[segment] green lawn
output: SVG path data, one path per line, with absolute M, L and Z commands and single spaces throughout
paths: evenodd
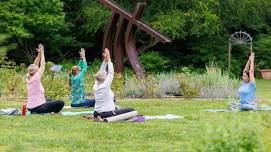
M 175 114 L 184 116 L 184 119 L 174 120 L 149 120 L 144 123 L 98 123 L 83 119 L 82 116 L 38 115 L 34 115 L 25 117 L 15 116 L 0 116 L 0 151 L 36 151 L 100 151 L 173 151 L 254 151 L 271 151 L 271 111 L 266 112 L 260 111 L 223 113 L 211 113 L 203 112 L 200 110 L 211 108 L 225 108 L 228 101 L 190 101 L 178 99 L 173 100 L 167 99 L 150 99 L 148 100 L 125 100 L 118 103 L 123 107 L 132 107 L 138 110 L 140 114 L 147 115 Z M 271 81 L 263 80 L 257 80 L 257 96 L 261 99 L 270 100 Z M 21 108 L 21 102 L 7 102 L 0 98 L 0 108 L 16 107 Z M 86 109 L 76 109 L 75 111 L 88 110 Z
M 248 112 L 226 113 L 206 113 L 199 110 L 210 108 L 224 108 L 228 102 L 218 101 L 206 102 L 194 101 L 172 100 L 128 100 L 126 101 L 121 101 L 120 105 L 126 107 L 133 107 L 138 110 L 141 114 L 148 115 L 159 115 L 167 113 L 181 115 L 186 118 L 178 120 L 150 120 L 143 123 L 99 123 L 85 120 L 80 116 L 66 116 L 54 115 L 50 116 L 40 115 L 34 115 L 25 117 L 5 116 L 0 116 L 0 151 L 195 151 L 200 149 L 203 151 L 210 151 L 210 149 L 218 147 L 226 148 L 235 144 L 235 140 L 246 141 L 250 140 L 261 141 L 258 145 L 266 150 L 271 149 L 271 112 Z M 13 107 L 19 107 L 20 103 L 1 102 L 0 108 Z M 224 143 L 224 146 L 218 145 L 212 143 Z M 229 141 L 228 145 L 223 142 Z M 217 138 L 222 141 L 217 141 Z
M 271 101 L 271 80 L 267 80 L 259 79 L 261 80 L 256 80 L 257 89 L 256 90 L 256 95 L 258 99 L 262 100 L 266 100 Z

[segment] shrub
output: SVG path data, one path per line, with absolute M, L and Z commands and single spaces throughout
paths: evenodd
M 175 79 L 170 79 L 166 80 L 161 80 L 158 85 L 158 89 L 160 90 L 162 96 L 171 95 L 179 95 L 180 90 L 180 86 L 179 82 Z
M 194 79 L 195 74 L 194 76 L 192 75 L 178 75 L 177 78 L 178 82 L 179 80 L 180 88 L 180 92 L 183 97 L 198 97 L 200 88 L 201 86 L 198 80 L 199 79 Z
M 143 64 L 146 71 L 151 72 L 155 72 L 168 71 L 171 66 L 171 61 L 170 59 L 160 55 L 158 52 L 150 51 L 151 52 L 147 52 L 141 55 L 140 58 L 141 63 Z
M 1 55 L 0 58 L 1 56 L 0 63 L 0 67 L 2 68 L 6 68 L 13 69 L 16 67 L 16 63 L 12 60 L 9 60 L 5 55 Z
M 4 95 L 10 95 L 21 96 L 25 96 L 26 94 L 26 89 L 24 88 L 26 84 L 25 80 L 25 76 L 21 73 L 17 73 L 15 69 L 9 69 L 1 68 L 0 77 L 1 81 L 0 83 L 1 89 L 1 93 L 2 91 Z
M 10 60 L 5 56 L 2 56 L 2 58 L 0 62 L 0 85 L 0 93 L 3 95 L 10 95 L 18 97 L 21 97 L 26 95 L 26 91 L 24 87 L 25 85 L 25 71 L 21 71 L 20 68 L 24 68 L 22 66 L 20 67 L 16 67 L 16 63 L 14 61 Z
M 146 94 L 146 98 L 153 98 L 162 97 L 158 88 L 158 84 L 159 82 L 156 77 L 158 75 L 149 75 L 145 78 L 147 79 L 141 80 L 141 81 L 145 86 L 147 90 L 146 89 L 147 96 Z
M 123 98 L 124 96 L 123 89 L 124 91 L 124 82 L 123 78 L 121 74 L 115 74 L 111 89 L 114 90 L 115 97 L 116 96 L 119 98 Z
M 78 60 L 76 63 L 74 60 L 65 60 L 63 61 L 59 64 L 63 66 L 62 71 L 70 71 L 73 66 L 78 64 Z
M 94 74 L 99 71 L 101 64 L 102 64 L 102 60 L 95 58 L 95 60 L 91 63 L 90 68 L 91 72 Z
M 125 97 L 132 98 L 141 98 L 146 97 L 146 89 L 147 91 L 146 85 L 135 76 L 131 76 L 133 77 L 126 78 L 125 83 L 124 91 Z
M 67 85 L 68 76 L 64 73 L 56 73 L 54 76 L 54 78 L 52 78 L 52 75 L 44 75 L 42 79 L 42 83 L 45 90 L 45 94 L 47 98 L 48 97 L 55 99 L 59 98 L 66 97 L 68 96 L 69 92 L 67 88 L 68 84 Z
M 27 87 L 25 74 L 26 74 L 25 70 L 23 71 L 16 71 L 16 68 L 12 69 L 1 68 L 0 73 L 0 81 L 1 79 L 0 86 L 0 91 L 3 95 L 8 96 L 21 97 L 19 98 L 26 97 L 27 93 Z M 44 74 L 43 78 L 42 79 L 42 83 L 45 89 L 45 93 L 47 97 L 56 98 L 64 97 L 68 95 L 68 91 L 66 88 L 66 84 L 67 77 L 65 73 L 59 73 L 55 75 L 53 80 L 51 74 Z
M 87 92 L 90 93 L 88 92 L 93 92 L 93 86 L 95 81 L 94 74 L 91 70 L 89 72 L 88 70 L 84 79 L 85 89 L 86 94 Z
M 230 78 L 230 77 L 227 73 L 223 74 L 219 68 L 215 69 L 217 70 L 207 71 L 206 74 L 202 75 L 203 85 L 200 89 L 199 96 L 201 98 L 211 99 L 220 98 L 237 98 L 237 89 L 240 83 L 238 80 Z
M 135 76 L 135 75 L 128 78 L 126 78 L 125 87 L 125 93 L 126 97 L 135 98 L 151 98 L 164 97 L 168 95 L 179 95 L 180 90 L 178 82 L 173 76 L 174 75 L 159 74 L 161 75 L 149 75 L 144 79 L 140 79 Z
M 192 97 L 196 98 L 196 97 L 208 99 L 227 98 L 237 98 L 237 89 L 240 83 L 237 79 L 232 79 L 226 74 L 222 74 L 220 70 L 217 72 L 212 71 L 211 73 L 207 72 L 207 73 L 201 75 L 197 74 L 184 74 L 176 73 L 162 74 L 148 75 L 144 81 L 135 77 L 137 76 L 130 76 L 126 78 L 124 90 L 126 97 L 139 98 L 163 97 L 170 95 L 181 95 L 184 97 Z
M 54 63 L 50 61 L 47 61 L 45 65 L 45 71 L 46 73 L 50 72 L 50 68 L 54 65 Z
M 194 73 L 192 74 L 172 73 L 150 74 L 145 77 L 145 79 L 139 79 L 133 74 L 126 75 L 123 77 L 119 74 L 115 75 L 112 85 L 112 89 L 116 95 L 121 98 L 157 98 L 175 95 L 181 95 L 184 97 L 196 97 L 209 99 L 224 98 L 237 98 L 237 89 L 240 83 L 237 79 L 231 79 L 227 74 L 223 74 L 218 68 L 218 70 L 209 71 L 204 74 L 198 74 Z M 26 70 L 26 66 L 22 64 L 20 67 L 6 68 L 1 68 L 0 75 L 0 91 L 3 94 L 7 94 L 26 97 L 26 83 L 25 78 Z M 66 97 L 69 93 L 67 89 L 69 77 L 67 72 L 63 71 L 54 74 L 54 79 L 53 77 L 53 72 L 47 71 L 42 78 L 42 83 L 45 89 L 46 96 L 54 98 Z M 85 92 L 92 92 L 93 85 L 94 81 L 93 72 L 87 72 L 85 79 Z M 102 64 L 97 59 L 93 70 L 98 70 L 98 65 Z
M 258 41 L 256 41 L 254 49 L 256 53 L 255 52 L 256 57 L 255 62 L 256 60 L 257 67 L 261 68 L 262 69 L 270 69 L 271 67 L 271 49 L 270 51 L 271 45 L 271 36 L 267 35 L 260 35 L 262 36 L 258 37 Z
M 163 75 L 158 75 L 158 84 L 157 88 L 159 92 L 161 97 L 164 97 L 168 95 L 177 95 L 177 96 L 181 94 L 180 91 L 180 84 L 178 80 L 177 80 L 175 75 L 173 74 L 161 74 Z

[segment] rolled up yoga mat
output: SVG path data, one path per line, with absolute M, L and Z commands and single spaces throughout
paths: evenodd
M 130 112 L 118 115 L 111 117 L 105 118 L 105 121 L 108 122 L 118 122 L 123 121 L 130 118 L 134 117 L 138 115 L 138 112 L 136 111 L 132 111 Z

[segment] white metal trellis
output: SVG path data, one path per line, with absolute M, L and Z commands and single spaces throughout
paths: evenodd
M 228 52 L 229 50 L 228 59 L 228 70 L 230 74 L 231 64 L 231 54 L 232 46 L 237 45 L 246 45 L 250 50 L 251 53 L 252 51 L 252 38 L 249 34 L 245 32 L 239 31 L 240 32 L 236 32 L 231 35 L 229 39 L 229 48 Z

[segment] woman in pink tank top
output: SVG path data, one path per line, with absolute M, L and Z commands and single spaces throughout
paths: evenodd
M 27 78 L 27 94 L 28 94 L 27 98 L 28 100 L 27 105 L 27 109 L 33 113 L 50 113 L 52 112 L 57 113 L 62 109 L 64 105 L 64 101 L 60 100 L 55 101 L 49 100 L 51 101 L 46 101 L 45 96 L 44 89 L 41 82 L 41 79 L 44 73 L 45 69 L 45 65 L 44 46 L 40 43 L 37 49 L 38 55 L 35 60 L 33 64 L 29 65 L 28 69 Z

